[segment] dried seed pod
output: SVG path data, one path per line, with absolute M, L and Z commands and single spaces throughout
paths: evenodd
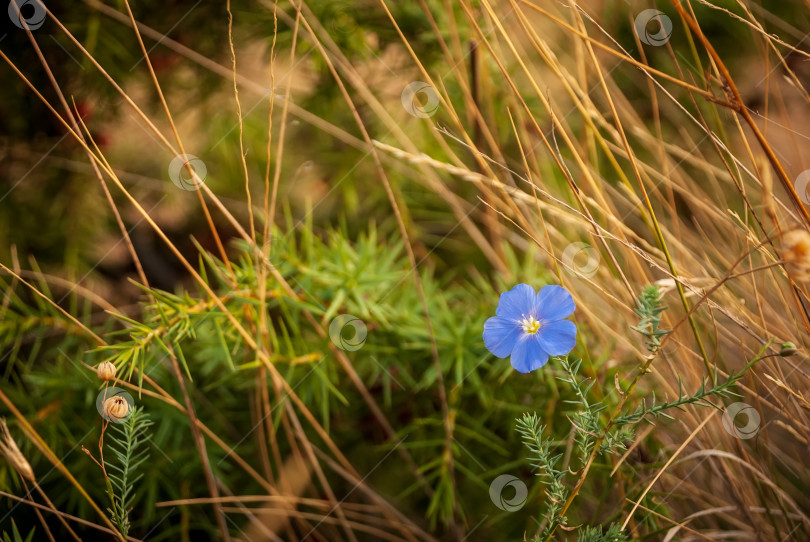
M 97 370 L 97 375 L 99 379 L 103 381 L 107 381 L 114 380 L 116 375 L 117 370 L 114 364 L 110 362 L 103 362 L 98 365 Z
M 103 402 L 103 414 L 106 419 L 111 420 L 120 420 L 126 417 L 129 413 L 129 404 L 122 396 L 113 396 Z
M 788 357 L 796 354 L 798 350 L 795 344 L 791 342 L 782 343 L 781 348 L 779 355 L 783 357 Z
M 795 280 L 804 281 L 810 280 L 810 234 L 807 230 L 801 229 L 795 229 L 784 234 L 782 238 L 782 258 L 787 264 L 788 272 L 792 275 Z

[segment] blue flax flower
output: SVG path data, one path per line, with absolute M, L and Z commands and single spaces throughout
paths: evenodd
M 562 356 L 570 352 L 575 345 L 577 328 L 574 323 L 564 319 L 574 312 L 575 304 L 571 294 L 563 287 L 552 285 L 544 286 L 538 293 L 528 284 L 518 284 L 511 290 L 501 294 L 495 316 L 487 320 L 484 325 L 483 339 L 488 350 L 501 359 L 511 355 L 511 364 L 519 372 L 526 373 L 538 369 L 547 363 L 549 356 Z

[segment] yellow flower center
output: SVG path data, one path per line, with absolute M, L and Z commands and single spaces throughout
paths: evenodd
M 524 332 L 528 334 L 535 334 L 539 330 L 541 326 L 540 322 L 536 320 L 532 315 L 527 320 L 524 315 L 524 319 L 522 323 Z

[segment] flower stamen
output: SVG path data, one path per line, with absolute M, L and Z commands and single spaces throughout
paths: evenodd
M 540 322 L 533 317 L 534 316 L 529 316 L 528 320 L 525 316 L 522 322 L 524 332 L 528 334 L 535 334 L 539 330 L 541 326 Z

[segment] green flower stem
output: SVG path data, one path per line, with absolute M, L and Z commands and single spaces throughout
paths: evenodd
M 22 414 L 10 400 L 2 390 L 0 390 L 0 400 L 9 408 L 20 423 L 20 426 L 31 441 L 40 451 L 54 466 L 58 470 L 67 478 L 87 501 L 96 513 L 98 513 L 104 523 L 124 542 L 127 542 L 120 534 L 115 526 L 82 486 L 59 459 Z
M 564 516 L 581 489 L 607 432 L 611 429 L 614 420 L 621 411 L 628 398 L 636 386 L 642 376 L 647 373 L 649 367 L 656 356 L 651 354 L 637 373 L 628 388 L 621 397 L 617 405 L 611 414 L 604 431 L 596 440 L 592 451 L 583 467 L 582 472 L 577 482 L 566 501 L 559 512 L 558 516 Z M 549 533 L 545 539 L 545 542 L 550 541 L 556 529 L 556 524 L 549 529 Z
M 597 455 L 601 444 L 604 440 L 605 436 L 616 423 L 619 415 L 631 394 L 643 375 L 647 373 L 650 365 L 658 353 L 651 354 L 639 370 L 630 384 L 623 394 L 610 416 L 603 432 L 597 437 L 592 450 L 576 484 L 560 511 L 557 517 L 564 516 L 578 494 Z M 739 373 L 732 375 L 729 379 L 733 377 L 737 380 L 755 364 L 763 359 L 779 355 L 775 354 L 763 355 L 774 341 L 769 340 L 761 349 L 755 358 L 748 362 Z M 550 542 L 557 525 L 550 527 L 549 533 L 543 541 Z

